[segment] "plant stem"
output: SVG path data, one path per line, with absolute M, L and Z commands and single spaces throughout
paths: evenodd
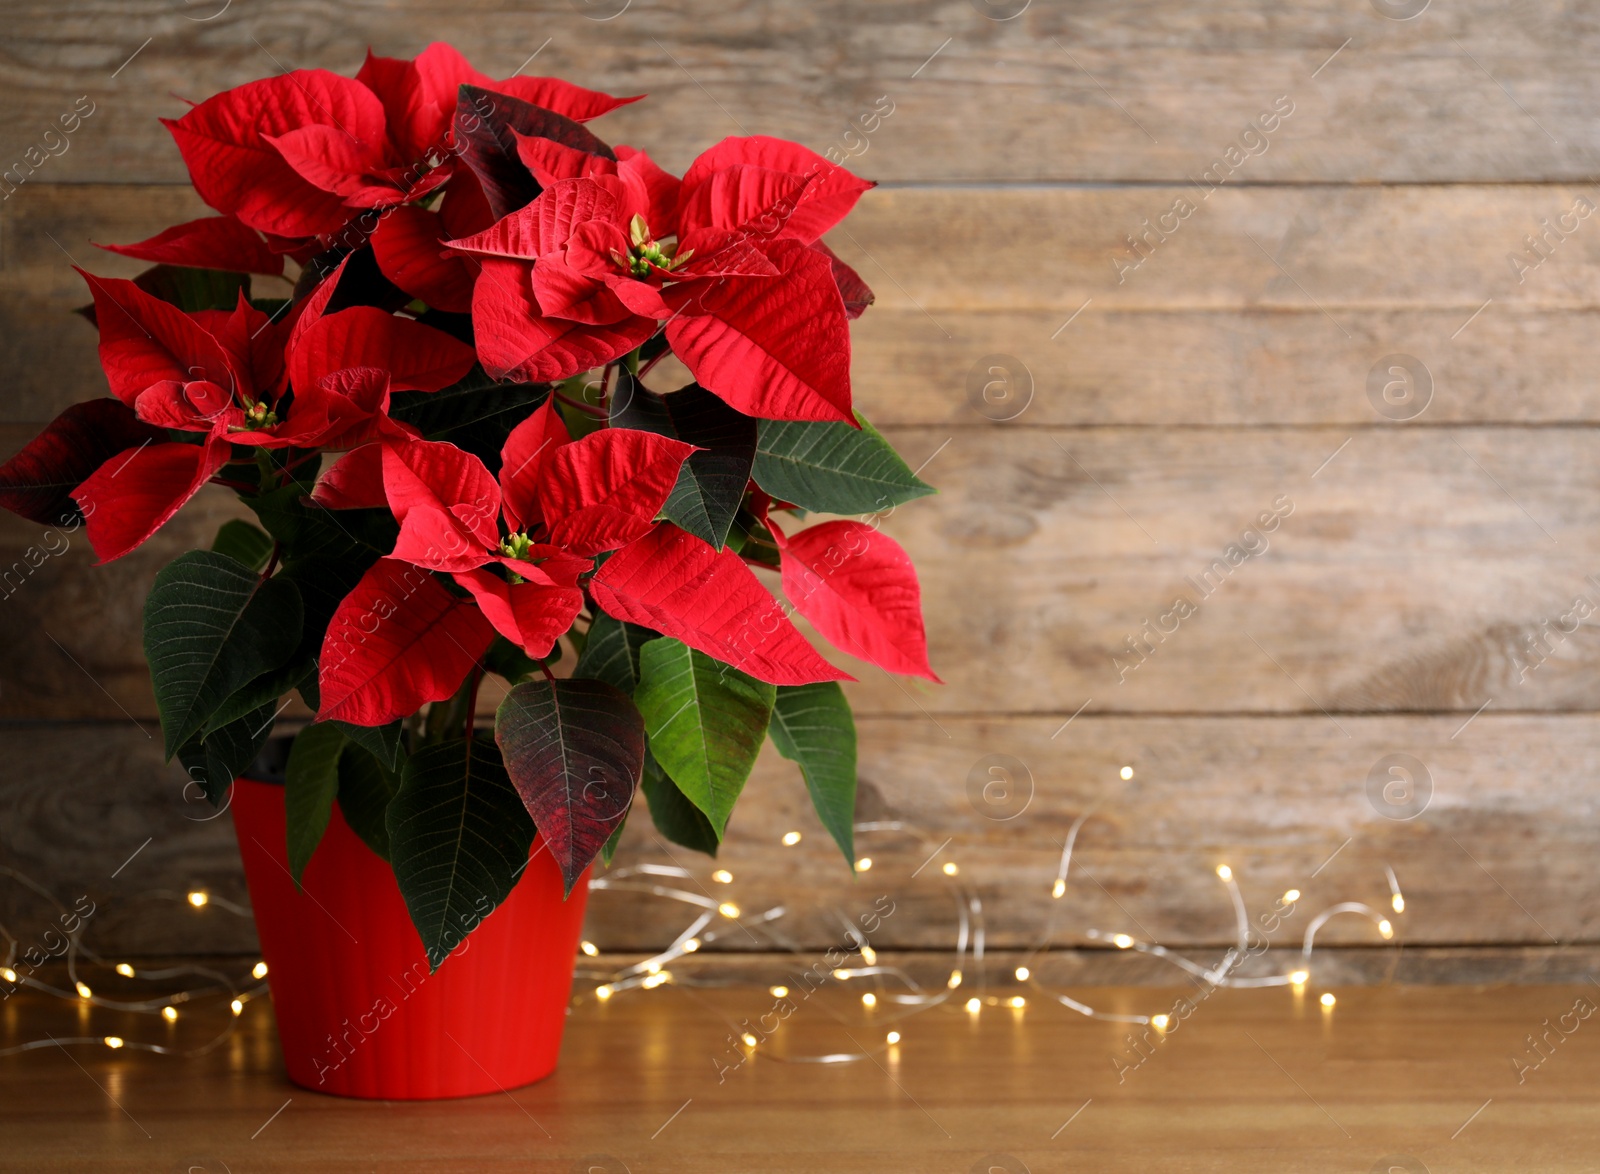
M 474 730 L 476 703 L 480 686 L 485 673 L 481 663 L 474 666 L 471 676 L 471 682 L 468 695 L 464 725 L 464 738 L 469 746 L 469 753 Z
M 544 661 L 540 660 L 536 662 L 547 680 L 553 685 L 557 680 Z
M 557 391 L 551 392 L 557 399 L 566 404 L 600 419 L 605 419 L 607 414 L 604 410 L 591 405 L 574 400 Z
M 261 576 L 263 582 L 270 578 L 278 566 L 282 550 L 282 543 L 275 541 L 270 558 Z

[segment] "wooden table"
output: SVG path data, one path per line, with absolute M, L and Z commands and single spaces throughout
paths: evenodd
M 955 1002 L 899 1020 L 884 1002 L 867 1011 L 849 991 L 818 993 L 750 1055 L 729 1036 L 773 1004 L 761 987 L 700 988 L 672 985 L 574 1006 L 559 1073 L 525 1090 L 452 1103 L 374 1103 L 328 1098 L 286 1083 L 266 1000 L 247 1006 L 236 1034 L 207 1055 L 185 1059 L 85 1045 L 0 1058 L 0 1169 L 37 1172 L 480 1171 L 622 1172 L 846 1172 L 1247 1171 L 1593 1172 L 1600 1152 L 1600 1027 L 1568 1011 L 1600 1007 L 1600 992 L 1586 986 L 1364 988 L 1338 992 L 1337 1006 L 1324 1012 L 1314 991 L 1218 991 L 1137 1060 L 1124 1025 L 1092 1021 L 1032 994 L 1025 1009 L 987 1005 L 975 1016 Z M 4 1046 L 35 1038 L 121 1031 L 130 1039 L 198 1044 L 219 1022 L 197 1011 L 173 1028 L 20 994 L 3 1006 Z M 1072 993 L 1109 1010 L 1151 1013 L 1170 1007 L 1181 991 L 1117 988 Z M 779 1056 L 857 1050 L 875 1053 L 854 1063 L 793 1063 Z M 1524 1037 L 1543 1032 L 1545 1019 L 1559 1040 L 1540 1064 Z

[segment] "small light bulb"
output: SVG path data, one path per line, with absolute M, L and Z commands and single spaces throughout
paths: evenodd
M 171 1006 L 167 1006 L 162 1009 L 161 1014 L 164 1019 L 169 1023 L 176 1022 L 179 1017 L 179 1013 L 175 1007 Z
M 188 893 L 188 902 L 197 909 L 206 906 L 209 902 L 209 895 L 203 891 L 196 890 Z
M 1331 993 L 1323 993 L 1320 997 L 1319 1002 L 1325 1008 L 1332 1008 L 1336 1002 L 1336 997 Z
M 1026 1001 L 1025 997 L 1019 995 L 1011 997 L 1008 1001 L 1008 1005 L 1015 1009 L 1023 1009 L 1026 1005 Z
M 1303 986 L 1307 981 L 1309 977 L 1308 971 L 1302 969 L 1291 972 L 1288 977 L 1291 983 L 1297 986 Z
M 0 968 L 0 978 L 9 983 L 16 983 L 18 978 L 15 972 L 9 968 Z
M 661 971 L 651 974 L 644 979 L 641 985 L 646 989 L 653 989 L 670 981 L 670 973 L 665 971 Z
M 839 967 L 832 972 L 832 977 L 838 980 L 844 980 L 850 977 L 848 970 Z
M 784 846 L 794 846 L 801 842 L 802 838 L 802 834 L 798 831 L 789 831 L 782 836 L 781 841 Z
M 860 952 L 864 961 L 869 966 L 876 965 L 876 951 L 869 945 L 861 945 Z
M 1029 968 L 1025 966 L 1018 966 L 1015 971 L 1015 976 L 1018 981 L 1026 981 L 1030 978 L 1031 972 Z
M 718 905 L 718 912 L 726 918 L 733 919 L 739 918 L 740 914 L 740 908 L 735 904 L 728 902 Z
M 1120 778 L 1125 781 L 1131 779 L 1135 773 L 1131 766 L 1123 766 L 1119 772 Z
M 263 961 L 258 961 L 251 970 L 252 977 L 258 981 L 263 979 L 268 975 L 269 971 L 268 965 Z
M 1116 947 L 1120 949 L 1128 949 L 1134 944 L 1134 940 L 1128 935 L 1120 933 L 1113 936 L 1113 942 Z
M 1393 895 L 1391 903 L 1395 913 L 1403 913 L 1405 909 L 1405 902 L 1404 898 L 1401 894 L 1397 893 Z
M 769 992 L 774 998 L 781 999 L 786 998 L 789 993 L 789 987 L 782 985 L 769 986 Z
M 863 857 L 857 860 L 856 865 L 858 871 L 869 871 L 872 867 L 872 859 L 869 857 Z
M 1215 871 L 1219 878 L 1226 882 L 1232 879 L 1233 873 L 1230 866 L 1226 864 L 1222 864 L 1217 866 Z
M 105 1036 L 103 1042 L 106 1047 L 113 1050 L 121 1049 L 125 1046 L 125 1042 L 121 1037 L 113 1036 Z
M 1062 897 L 1066 890 L 1066 884 L 1064 879 L 1059 878 L 1053 883 L 1052 894 L 1053 899 L 1058 899 Z
M 702 944 L 699 938 L 691 937 L 683 943 L 682 948 L 685 953 L 693 953 L 699 950 Z
M 594 992 L 597 999 L 603 1002 L 609 999 L 613 993 L 613 987 L 604 984 L 597 987 Z
M 977 1013 L 981 1007 L 981 1002 L 976 996 L 968 999 L 965 1005 L 965 1009 L 970 1013 Z
M 597 946 L 589 941 L 585 940 L 580 943 L 580 950 L 586 955 L 592 957 L 598 956 L 600 952 Z
M 899 1043 L 902 1037 L 898 1031 L 889 1031 L 886 1036 L 886 1042 L 890 1045 L 895 1045 Z
M 82 981 L 75 982 L 76 991 L 79 997 L 86 1000 L 92 998 L 93 993 L 90 987 Z
M 135 971 L 133 967 L 126 963 L 119 963 L 115 968 L 116 973 L 122 977 L 131 978 L 135 977 Z
M 943 873 L 948 876 L 956 876 L 959 872 L 959 868 L 957 864 L 953 862 L 947 862 L 942 867 Z
M 653 975 L 659 973 L 662 968 L 660 962 L 653 960 L 645 964 L 648 974 Z
M 746 1045 L 751 1048 L 755 1048 L 758 1044 L 757 1036 L 747 1032 L 742 1034 L 741 1038 Z
M 864 1006 L 870 1009 L 876 1006 L 877 998 L 875 994 L 869 992 L 861 995 L 861 1001 Z
M 712 878 L 715 882 L 723 884 L 731 884 L 734 878 L 732 873 L 725 869 L 718 869 L 712 874 Z
M 235 1017 L 241 1015 L 244 1008 L 244 1004 L 242 1000 L 235 998 L 230 1004 L 232 1013 Z
M 1298 901 L 1301 897 L 1301 891 L 1292 887 L 1284 893 L 1283 900 L 1285 903 L 1292 904 Z
M 1381 919 L 1378 924 L 1378 929 L 1382 937 L 1387 940 L 1393 937 L 1393 928 L 1391 923 L 1386 919 Z
M 1157 1031 L 1165 1032 L 1170 1022 L 1168 1014 L 1157 1014 L 1150 1019 L 1151 1025 L 1155 1027 Z
M 961 986 L 963 979 L 963 972 L 958 968 L 951 971 L 947 984 L 947 988 L 953 990 Z

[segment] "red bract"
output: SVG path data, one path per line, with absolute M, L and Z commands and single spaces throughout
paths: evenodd
M 764 681 L 787 686 L 853 678 L 822 659 L 786 617 L 777 602 L 732 550 L 715 551 L 710 545 L 669 525 L 663 525 L 611 558 L 589 584 L 597 606 L 615 618 L 653 628 Z

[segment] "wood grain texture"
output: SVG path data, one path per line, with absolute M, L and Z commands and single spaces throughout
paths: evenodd
M 1600 812 L 1588 781 L 1600 767 L 1600 733 L 1588 716 L 1501 716 L 1490 712 L 1457 736 L 1459 717 L 1340 717 L 1348 739 L 1323 718 L 1079 718 L 1057 735 L 1060 719 L 941 718 L 948 739 L 919 719 L 863 718 L 858 819 L 858 852 L 874 863 L 854 880 L 814 815 L 794 765 L 765 750 L 716 862 L 661 842 L 642 810 L 627 828 L 613 868 L 646 862 L 691 868 L 687 891 L 713 890 L 751 915 L 751 930 L 724 925 L 707 944 L 713 950 L 821 949 L 840 940 L 840 917 L 885 897 L 896 906 L 871 944 L 882 949 L 954 950 L 959 898 L 976 897 L 991 949 L 1094 948 L 1088 929 L 1217 953 L 1236 935 L 1227 893 L 1213 872 L 1220 862 L 1235 869 L 1254 923 L 1291 887 L 1305 897 L 1267 937 L 1278 946 L 1297 948 L 1317 911 L 1353 899 L 1388 915 L 1390 866 L 1407 899 L 1388 948 L 1369 919 L 1339 916 L 1318 933 L 1317 942 L 1399 954 L 1399 946 L 1591 945 L 1600 937 L 1589 865 L 1600 844 Z M 4 861 L 56 891 L 84 891 L 107 909 L 94 931 L 104 949 L 138 953 L 226 953 L 252 949 L 249 922 L 146 896 L 200 887 L 244 901 L 232 827 L 198 800 L 185 802 L 183 771 L 160 762 L 159 744 L 125 723 L 9 730 L 0 771 Z M 625 891 L 592 894 L 588 935 L 609 952 L 663 949 L 692 918 L 686 908 Z M 1431 802 L 1408 821 L 1369 799 L 1369 774 L 1394 753 L 1422 761 Z M 1064 839 L 1085 812 L 1066 896 L 1051 900 Z M 768 937 L 753 918 L 779 905 L 790 911 Z M 110 874 L 147 838 L 150 845 L 114 880 Z M 716 867 L 733 872 L 731 886 L 710 881 Z M 778 844 L 790 829 L 803 833 L 794 849 Z
M 269 1003 L 252 1002 L 232 1039 L 208 1055 L 186 1060 L 83 1044 L 0 1059 L 0 1108 L 11 1162 L 39 1172 L 186 1170 L 221 1171 L 517 1171 L 806 1172 L 1091 1171 L 1205 1174 L 1368 1169 L 1469 1170 L 1574 1173 L 1591 1170 L 1600 1056 L 1574 1006 L 1594 1007 L 1590 985 L 1485 990 L 1419 987 L 1341 990 L 1331 1015 L 1284 992 L 1220 992 L 1203 1001 L 1134 1068 L 1126 1024 L 1096 1022 L 1035 1000 L 1022 1012 L 994 1007 L 973 1018 L 951 1006 L 898 1022 L 904 1039 L 892 1049 L 880 1044 L 891 1014 L 863 1011 L 850 995 L 826 989 L 810 998 L 747 1060 L 725 1050 L 739 1023 L 773 1008 L 761 986 L 702 991 L 676 987 L 574 1007 L 558 1072 L 538 1085 L 476 1100 L 399 1106 L 318 1096 L 287 1084 L 275 1052 Z M 85 1025 L 71 1009 L 23 995 L 7 1006 L 0 1046 L 18 1039 L 118 1032 L 130 1039 L 166 1035 L 143 1020 L 97 1014 Z M 1508 1057 L 1565 1012 L 1575 1029 L 1521 1084 Z M 1073 993 L 1124 1014 L 1170 1008 L 1184 992 L 1097 988 Z M 865 1049 L 875 1056 L 850 1064 L 784 1063 L 779 1056 Z M 173 1035 L 195 1047 L 216 1021 L 196 1014 Z
M 66 12 L 41 0 L 20 0 L 8 8 L 3 155 L 17 159 L 82 94 L 97 106 L 64 154 L 40 168 L 55 182 L 180 182 L 182 166 L 157 118 L 182 114 L 180 102 L 290 68 L 322 67 L 353 75 L 366 50 L 409 57 L 432 39 L 449 39 L 495 77 L 523 68 L 622 93 L 651 93 L 652 101 L 608 117 L 598 128 L 614 140 L 646 145 L 675 171 L 724 134 L 763 133 L 856 149 L 863 173 L 893 181 L 1183 180 L 1210 167 L 1260 113 L 1284 96 L 1295 111 L 1243 167 L 1250 179 L 1362 182 L 1515 180 L 1592 177 L 1597 142 L 1589 114 L 1600 94 L 1589 64 L 1600 45 L 1600 23 L 1583 5 L 1472 0 L 1412 21 L 1389 20 L 1358 0 L 1321 0 L 1286 10 L 1236 0 L 1192 9 L 1157 0 L 1114 5 L 918 0 L 888 6 L 831 0 L 802 6 L 715 0 L 669 5 L 611 0 L 529 7 L 499 0 L 451 4 L 374 0 L 331 6 L 307 0 L 280 0 L 268 11 L 244 5 L 123 0 L 83 0 Z M 894 101 L 894 114 L 862 143 L 845 132 L 882 95 Z

